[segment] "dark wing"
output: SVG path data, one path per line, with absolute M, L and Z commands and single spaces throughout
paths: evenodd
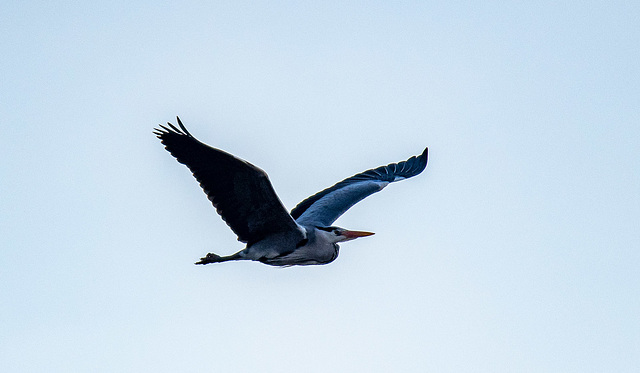
M 381 190 L 390 183 L 418 175 L 426 168 L 428 157 L 428 148 L 426 148 L 421 155 L 412 157 L 405 161 L 391 164 L 362 172 L 346 179 L 306 199 L 297 205 L 291 212 L 292 217 L 301 225 L 330 226 L 334 221 L 355 204 L 370 195 Z
M 194 138 L 177 118 L 180 129 L 167 122 L 169 128 L 161 125 L 153 131 L 173 156 L 190 169 L 221 217 L 237 235 L 239 241 L 251 243 L 258 241 L 273 233 L 298 230 L 298 226 L 286 210 L 276 194 L 265 172 L 257 167 L 226 152 L 211 147 Z

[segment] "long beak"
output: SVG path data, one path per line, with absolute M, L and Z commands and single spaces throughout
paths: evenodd
M 350 240 L 355 239 L 361 237 L 369 236 L 374 234 L 373 232 L 359 231 L 352 231 L 346 230 L 342 232 L 342 235 L 348 239 L 346 240 Z

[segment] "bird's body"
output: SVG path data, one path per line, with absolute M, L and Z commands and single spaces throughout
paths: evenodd
M 332 241 L 332 234 L 314 227 L 303 228 L 304 238 L 296 243 L 294 242 L 299 237 L 292 237 L 288 234 L 278 233 L 271 235 L 264 239 L 248 246 L 243 250 L 233 255 L 226 257 L 220 257 L 215 254 L 209 254 L 201 260 L 201 264 L 205 264 L 209 262 L 218 262 L 230 260 L 253 260 L 276 266 L 328 264 L 338 257 L 338 245 Z
M 338 243 L 374 234 L 369 232 L 353 231 L 331 226 L 334 221 L 357 202 L 382 189 L 390 183 L 412 177 L 422 172 L 427 165 L 427 149 L 419 156 L 410 158 L 406 161 L 366 171 L 346 179 L 304 200 L 288 213 L 277 196 L 265 172 L 249 163 L 221 150 L 210 147 L 191 136 L 178 117 L 179 129 L 169 123 L 154 132 L 173 156 L 191 170 L 219 214 L 236 234 L 239 241 L 246 243 L 246 248 L 230 256 L 221 256 L 210 253 L 195 264 L 204 264 L 236 260 L 252 260 L 275 266 L 314 265 L 331 263 L 338 255 Z

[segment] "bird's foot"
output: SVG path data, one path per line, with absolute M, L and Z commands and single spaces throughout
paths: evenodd
M 204 265 L 206 264 L 220 262 L 221 257 L 218 255 L 213 253 L 209 253 L 204 257 L 199 260 L 201 261 L 199 261 L 194 264 L 200 265 Z

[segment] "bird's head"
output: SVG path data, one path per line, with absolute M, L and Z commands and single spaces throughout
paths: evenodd
M 327 240 L 335 243 L 349 241 L 361 237 L 369 236 L 374 234 L 373 232 L 359 231 L 353 231 L 338 227 L 332 226 L 328 227 L 317 227 L 319 233 L 326 237 Z

